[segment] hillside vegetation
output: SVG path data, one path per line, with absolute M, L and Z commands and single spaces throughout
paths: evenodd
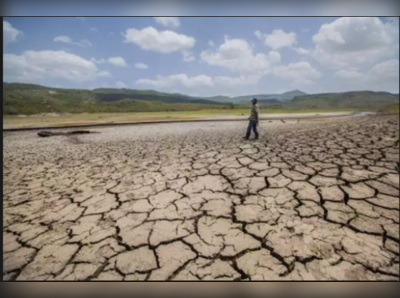
M 399 104 L 399 95 L 382 92 L 372 92 L 368 91 L 306 95 L 302 92 L 297 90 L 283 94 L 279 97 L 271 95 L 252 95 L 235 98 L 239 101 L 234 104 L 230 102 L 220 102 L 223 97 L 201 98 L 193 97 L 177 93 L 164 93 L 151 90 L 109 89 L 80 90 L 52 88 L 29 84 L 15 84 L 3 83 L 3 115 L 14 115 L 23 114 L 28 115 L 46 113 L 83 113 L 146 112 L 195 111 L 200 110 L 248 108 L 252 97 L 258 98 L 261 109 L 308 110 L 344 110 L 348 109 L 355 110 L 396 110 Z M 296 96 L 290 101 L 291 96 Z
M 248 103 L 250 102 L 252 98 L 256 98 L 260 101 L 273 100 L 275 100 L 279 102 L 286 102 L 291 101 L 294 97 L 299 96 L 305 95 L 307 94 L 303 92 L 298 90 L 294 90 L 292 91 L 286 92 L 282 94 L 255 94 L 243 96 L 234 97 L 220 96 L 209 97 L 205 99 L 220 102 L 239 104 L 243 104 Z
M 122 89 L 106 89 L 84 90 L 63 89 L 51 88 L 36 85 L 20 84 L 9 84 L 3 83 L 3 115 L 31 114 L 48 113 L 84 113 L 135 112 L 164 111 L 181 111 L 207 109 L 227 109 L 232 108 L 230 104 L 225 104 L 178 94 L 172 94 L 149 91 Z
M 377 110 L 384 109 L 390 106 L 394 106 L 399 105 L 399 95 L 383 92 L 360 91 L 358 92 L 332 93 L 323 94 L 305 95 L 296 97 L 289 103 L 284 106 L 297 109 L 354 109 Z

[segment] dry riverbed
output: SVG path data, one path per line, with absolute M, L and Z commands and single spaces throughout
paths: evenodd
M 94 128 L 97 134 L 39 138 L 36 132 L 3 133 L 3 280 L 315 280 L 399 280 L 399 116 L 374 116 L 349 119 L 286 121 L 263 121 L 260 125 L 260 141 L 242 141 L 246 122 L 226 122 L 159 124 L 116 127 Z
M 175 121 L 206 120 L 246 120 L 250 114 L 248 109 L 238 110 L 216 110 L 173 112 L 158 112 L 136 113 L 75 114 L 51 114 L 24 116 L 25 115 L 15 116 L 3 116 L 3 129 L 46 127 L 62 127 L 99 124 L 111 124 L 139 122 Z M 260 118 L 263 119 L 302 118 L 317 117 L 327 117 L 348 116 L 355 112 L 310 112 L 305 113 L 261 113 Z

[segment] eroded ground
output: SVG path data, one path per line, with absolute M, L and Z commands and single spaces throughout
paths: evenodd
M 241 141 L 245 122 L 150 125 L 96 129 L 100 134 L 70 137 L 38 138 L 35 132 L 3 134 L 3 279 L 10 280 L 219 280 L 399 280 L 399 120 L 397 116 L 312 122 L 314 121 L 261 123 L 262 138 L 258 141 Z

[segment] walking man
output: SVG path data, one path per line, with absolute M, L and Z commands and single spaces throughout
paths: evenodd
M 252 129 L 255 135 L 255 139 L 257 140 L 259 135 L 257 129 L 257 128 L 259 121 L 259 108 L 257 104 L 257 99 L 255 98 L 252 99 L 252 104 L 251 113 L 249 119 L 249 124 L 247 130 L 247 132 L 245 138 L 247 140 L 249 139 L 251 132 Z

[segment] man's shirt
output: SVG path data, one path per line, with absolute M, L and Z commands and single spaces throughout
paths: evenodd
M 254 105 L 253 105 L 251 109 L 251 113 L 249 119 L 250 120 L 256 120 L 256 121 L 258 120 L 259 108 L 257 104 L 256 104 Z

